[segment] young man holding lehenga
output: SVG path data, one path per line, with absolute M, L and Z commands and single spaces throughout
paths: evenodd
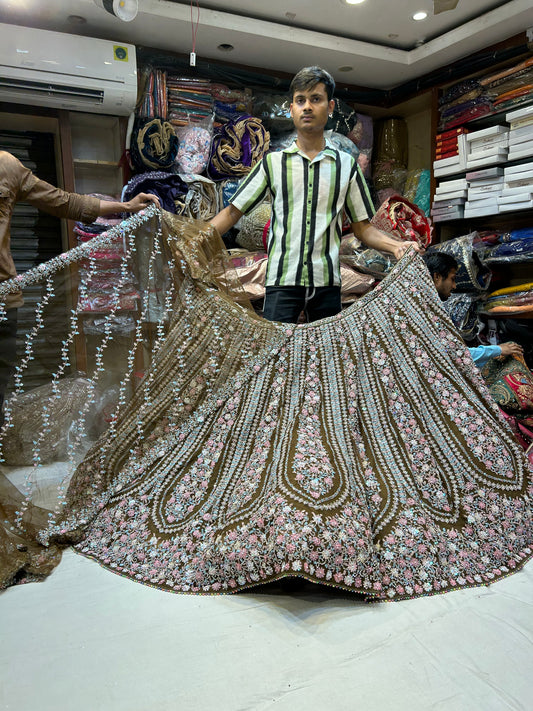
M 234 226 L 243 215 L 253 209 L 270 193 L 272 200 L 273 212 L 267 246 L 268 258 L 263 316 L 269 320 L 296 323 L 302 309 L 310 321 L 338 314 L 341 309 L 339 251 L 343 216 L 346 211 L 354 235 L 368 247 L 390 252 L 398 259 L 411 247 L 420 251 L 417 242 L 399 242 L 376 229 L 369 221 L 374 212 L 368 188 L 356 159 L 351 155 L 334 147 L 324 136 L 324 130 L 334 106 L 333 95 L 335 84 L 330 74 L 319 67 L 308 67 L 299 71 L 292 80 L 290 88 L 291 102 L 290 109 L 297 135 L 292 145 L 282 151 L 266 154 L 243 181 L 227 207 L 217 214 L 210 223 L 222 234 Z

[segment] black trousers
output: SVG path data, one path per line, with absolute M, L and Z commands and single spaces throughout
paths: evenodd
M 3 420 L 2 409 L 4 398 L 6 388 L 16 360 L 16 345 L 17 323 L 17 308 L 6 310 L 6 319 L 0 322 L 0 426 Z
M 339 286 L 327 287 L 316 287 L 294 286 L 273 287 L 266 286 L 263 315 L 267 320 L 291 323 L 296 323 L 303 310 L 309 322 L 335 315 L 341 311 L 341 292 Z

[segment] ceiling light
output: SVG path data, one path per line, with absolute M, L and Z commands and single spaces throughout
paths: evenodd
M 427 18 L 427 14 L 425 11 L 421 11 L 416 13 L 412 16 L 412 19 L 416 21 L 420 21 L 425 19 Z
M 219 45 L 218 46 L 217 48 L 221 51 L 225 52 L 229 52 L 233 50 L 234 48 L 234 46 L 228 43 L 223 43 Z
M 353 70 L 353 67 L 348 65 L 346 65 L 338 68 L 338 71 L 341 72 L 349 72 Z
M 94 0 L 95 4 L 103 9 L 121 20 L 128 22 L 133 20 L 136 16 L 138 12 L 138 0 Z
M 359 4 L 365 1 L 366 0 L 344 0 L 345 3 L 349 5 L 354 5 Z

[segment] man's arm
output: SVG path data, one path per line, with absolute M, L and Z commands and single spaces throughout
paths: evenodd
M 396 240 L 377 229 L 367 220 L 362 221 L 350 224 L 355 236 L 368 247 L 379 250 L 391 253 L 396 259 L 400 259 L 411 246 L 418 252 L 421 253 L 424 251 L 416 241 L 401 241 Z
M 154 203 L 158 206 L 160 205 L 159 200 L 155 195 L 143 193 L 140 193 L 130 200 L 125 202 L 99 200 L 99 217 L 121 212 L 136 213 Z
M 469 348 L 470 353 L 477 367 L 481 368 L 490 360 L 502 356 L 523 356 L 523 347 L 515 342 L 506 342 L 498 345 L 482 345 Z
M 230 204 L 213 217 L 209 224 L 214 226 L 221 236 L 222 235 L 234 226 L 243 215 L 243 213 L 231 204 Z

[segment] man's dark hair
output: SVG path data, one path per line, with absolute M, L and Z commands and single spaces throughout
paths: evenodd
M 335 82 L 332 76 L 325 70 L 317 66 L 312 66 L 301 69 L 293 78 L 289 89 L 291 99 L 297 91 L 306 91 L 310 89 L 320 82 L 325 85 L 328 101 L 332 100 L 335 87 Z
M 423 258 L 432 277 L 436 274 L 441 276 L 444 280 L 447 278 L 449 274 L 453 269 L 457 270 L 459 265 L 455 258 L 449 254 L 436 250 L 438 251 L 429 252 L 423 255 Z

